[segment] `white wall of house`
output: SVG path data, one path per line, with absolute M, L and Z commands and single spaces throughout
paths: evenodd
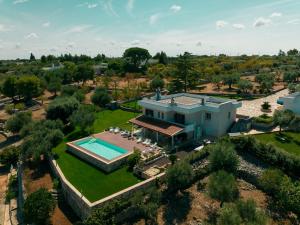
M 286 97 L 282 98 L 284 107 L 285 109 L 293 111 L 294 113 L 300 115 L 300 92 L 299 95 L 294 97 Z

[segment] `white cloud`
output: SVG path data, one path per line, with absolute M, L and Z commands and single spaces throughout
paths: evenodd
M 25 39 L 36 39 L 40 37 L 35 33 L 31 33 L 27 35 L 26 34 Z
M 41 25 L 44 27 L 48 27 L 52 24 L 50 22 L 46 22 Z
M 227 22 L 223 20 L 219 20 L 217 21 L 216 22 L 216 27 L 218 28 L 222 28 L 228 25 L 228 22 Z
M 269 19 L 263 17 L 259 17 L 261 18 L 256 19 L 253 25 L 255 27 L 260 27 L 270 24 L 272 21 Z
M 128 12 L 131 12 L 133 10 L 134 6 L 135 0 L 128 0 L 127 3 L 126 8 Z
M 102 7 L 107 14 L 112 15 L 116 17 L 120 17 L 119 16 L 115 10 L 114 9 L 112 2 L 112 0 L 104 0 L 102 3 L 101 1 Z
M 12 3 L 15 4 L 22 4 L 30 1 L 28 0 L 16 0 Z
M 171 11 L 175 13 L 179 12 L 182 8 L 181 6 L 177 5 L 172 5 L 170 8 Z
M 245 29 L 245 25 L 243 24 L 233 24 L 232 27 L 239 30 Z
M 300 19 L 293 19 L 289 21 L 288 20 L 287 24 L 291 24 L 295 25 L 300 24 Z
M 92 27 L 92 25 L 77 25 L 79 26 L 75 26 L 69 29 L 66 33 L 81 33 Z
M 153 24 L 157 23 L 158 19 L 159 21 L 160 15 L 161 14 L 155 14 L 151 15 L 149 19 L 149 24 L 151 25 L 155 25 Z
M 133 45 L 140 45 L 141 44 L 140 40 L 135 40 L 130 44 Z
M 272 18 L 277 17 L 281 17 L 282 15 L 282 13 L 276 12 L 273 13 L 269 16 Z
M 0 24 L 0 32 L 3 32 L 11 30 L 10 29 L 10 28 L 3 24 Z
M 99 5 L 95 3 L 88 3 L 87 6 L 88 9 L 92 9 L 97 7 Z

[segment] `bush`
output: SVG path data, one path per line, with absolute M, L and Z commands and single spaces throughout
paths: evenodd
M 268 114 L 264 114 L 258 117 L 255 117 L 253 118 L 256 123 L 271 124 L 273 123 L 273 117 L 266 115 Z
M 166 181 L 168 188 L 169 191 L 174 192 L 178 191 L 179 190 L 183 190 L 187 188 L 191 183 L 193 180 L 193 172 L 192 168 L 188 162 L 182 161 L 183 162 L 178 162 L 176 163 L 172 166 L 167 169 L 166 174 Z
M 9 201 L 15 198 L 16 198 L 17 194 L 17 176 L 15 175 L 11 175 L 13 176 L 10 176 L 8 184 L 8 188 L 6 192 L 5 198 L 5 202 L 8 203 L 9 203 Z
M 130 155 L 127 159 L 128 170 L 131 171 L 132 171 L 134 167 L 138 164 L 141 158 L 141 154 L 139 150 L 135 149 L 134 148 L 134 153 Z
M 232 202 L 236 200 L 238 198 L 239 194 L 237 183 L 234 176 L 222 170 L 212 174 L 209 178 L 208 187 L 208 191 L 211 198 L 216 199 L 220 201 L 220 205 L 222 208 L 223 203 L 226 202 Z
M 53 212 L 55 205 L 54 199 L 53 198 L 50 192 L 49 192 L 45 189 L 43 188 L 29 195 L 25 201 L 23 210 L 24 218 L 25 222 L 28 223 L 32 224 L 33 223 L 37 225 L 42 225 L 49 224 L 50 222 L 51 215 Z
M 1 151 L 0 154 L 0 163 L 7 166 L 14 165 L 16 165 L 18 161 L 20 153 L 20 149 L 17 147 L 12 146 L 7 148 L 6 148 Z
M 162 79 L 158 76 L 157 76 L 151 81 L 150 86 L 150 88 L 153 92 L 154 91 L 158 88 L 163 89 L 165 84 L 164 80 Z
M 80 106 L 78 110 L 73 113 L 70 118 L 70 120 L 73 126 L 78 126 L 83 131 L 92 126 L 94 122 L 95 118 L 95 116 L 92 108 L 84 106 Z
M 209 164 L 212 171 L 223 170 L 227 171 L 231 173 L 235 173 L 237 170 L 239 164 L 239 160 L 233 145 L 225 141 L 221 141 L 221 142 L 211 146 L 211 149 L 209 157 Z
M 15 109 L 14 104 L 9 104 L 5 105 L 5 109 L 4 107 L 6 113 L 10 114 L 11 116 L 15 111 Z
M 264 102 L 261 106 L 262 109 L 265 110 L 270 110 L 271 106 L 269 102 Z
M 18 133 L 23 127 L 25 125 L 31 122 L 32 120 L 31 116 L 32 116 L 30 112 L 20 112 L 16 114 L 9 118 L 5 125 L 5 129 L 8 130 L 13 133 Z
M 105 107 L 108 103 L 110 103 L 112 99 L 111 98 L 106 89 L 100 88 L 98 88 L 94 91 L 96 92 L 92 95 L 91 100 L 93 103 L 93 104 L 97 105 L 101 107 Z
M 78 100 L 73 97 L 61 97 L 56 99 L 50 103 L 46 111 L 47 115 L 46 114 L 47 119 L 55 120 L 59 119 L 65 123 L 67 123 L 69 118 L 72 114 L 72 113 L 78 109 L 80 104 L 78 101 Z
M 234 144 L 237 151 L 242 152 L 247 152 L 254 155 L 259 158 L 263 161 L 268 163 L 282 170 L 291 175 L 299 176 L 300 166 L 300 157 L 293 155 L 270 144 L 265 144 L 260 142 L 254 137 L 248 136 L 243 137 L 239 137 L 231 139 Z

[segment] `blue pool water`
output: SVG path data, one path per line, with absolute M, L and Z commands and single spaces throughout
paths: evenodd
M 87 138 L 89 139 L 82 140 L 75 143 L 75 145 L 76 145 L 91 152 L 104 158 L 108 160 L 111 160 L 127 153 L 128 153 L 128 151 L 124 149 L 104 141 L 100 139 L 92 138 Z

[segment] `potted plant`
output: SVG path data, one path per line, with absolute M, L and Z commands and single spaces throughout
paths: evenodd
M 271 112 L 271 104 L 270 106 L 269 102 L 265 101 L 267 102 L 264 102 L 261 106 L 261 111 L 266 112 Z

